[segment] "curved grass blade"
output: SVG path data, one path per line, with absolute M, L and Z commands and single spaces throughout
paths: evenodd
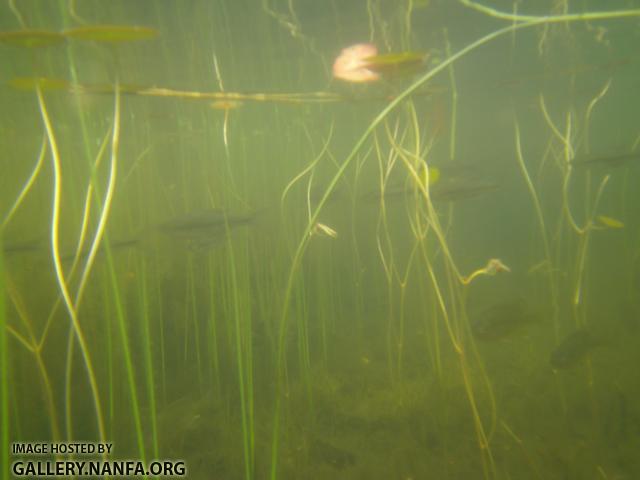
M 0 448 L 3 450 L 0 453 L 0 478 L 9 478 L 9 430 L 10 426 L 9 411 L 9 396 L 8 392 L 9 384 L 9 372 L 8 345 L 6 333 L 5 300 L 3 257 L 2 236 L 0 231 L 0 426 Z

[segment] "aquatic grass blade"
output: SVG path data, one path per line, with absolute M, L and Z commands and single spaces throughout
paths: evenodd
M 59 44 L 65 41 L 65 37 L 60 32 L 41 30 L 16 30 L 14 31 L 10 31 L 0 32 L 0 42 L 12 46 L 26 48 L 36 48 L 50 46 Z
M 5 306 L 4 263 L 4 254 L 2 234 L 0 232 L 0 450 L 0 478 L 6 480 L 10 478 L 9 461 L 9 434 L 10 430 L 9 409 L 9 369 L 8 360 L 9 362 L 7 335 L 7 326 Z

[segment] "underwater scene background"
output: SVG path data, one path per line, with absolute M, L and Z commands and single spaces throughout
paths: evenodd
M 533 2 L 451 0 L 75 1 L 4 0 L 0 5 L 0 459 L 3 478 L 11 478 L 12 442 L 113 442 L 112 459 L 184 459 L 191 479 L 640 479 L 640 182 L 639 69 L 640 1 L 540 0 Z

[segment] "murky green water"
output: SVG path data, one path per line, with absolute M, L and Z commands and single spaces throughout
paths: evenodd
M 4 478 L 16 477 L 15 462 L 116 459 L 185 461 L 189 478 L 260 479 L 632 479 L 640 476 L 640 388 L 635 367 L 640 359 L 640 217 L 637 43 L 640 2 L 559 1 L 474 3 L 439 0 L 398 2 L 379 1 L 43 2 L 22 0 L 0 3 L 0 239 L 3 245 L 0 267 L 0 457 Z M 16 454 L 12 443 L 113 443 L 109 456 Z M 336 57 L 354 43 L 378 48 L 334 79 Z

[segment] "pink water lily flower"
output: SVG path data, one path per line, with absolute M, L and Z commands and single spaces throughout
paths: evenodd
M 379 74 L 367 68 L 367 63 L 366 59 L 377 55 L 378 51 L 375 45 L 367 43 L 353 45 L 342 50 L 340 54 L 336 59 L 333 65 L 333 76 L 338 79 L 355 83 L 361 83 L 374 82 L 380 79 Z

